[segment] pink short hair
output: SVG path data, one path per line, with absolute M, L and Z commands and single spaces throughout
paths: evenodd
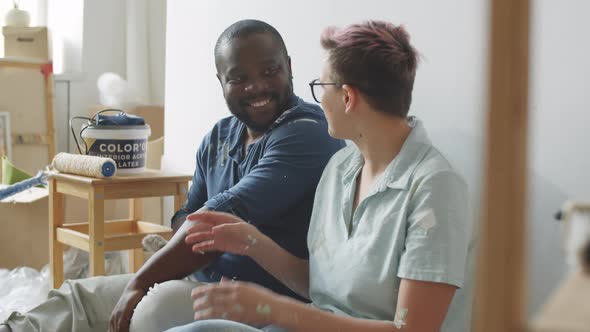
M 396 26 L 388 22 L 380 21 L 368 21 L 360 24 L 354 24 L 342 29 L 331 27 L 326 28 L 322 33 L 320 41 L 324 49 L 328 51 L 328 60 L 333 72 L 333 79 L 336 83 L 348 84 L 357 88 L 365 95 L 369 104 L 377 110 L 405 118 L 410 108 L 412 91 L 418 62 L 418 53 L 410 43 L 410 37 L 403 26 Z

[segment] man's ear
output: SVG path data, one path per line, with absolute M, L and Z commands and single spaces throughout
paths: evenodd
M 345 105 L 345 113 L 348 114 L 355 111 L 359 101 L 359 93 L 357 89 L 349 85 L 345 84 L 344 83 L 341 88 L 343 92 L 342 96 L 344 105 Z
M 223 86 L 222 80 L 219 74 L 220 73 L 216 73 L 216 75 L 217 79 L 220 84 L 220 88 L 221 86 L 223 96 L 225 97 L 225 90 Z
M 287 56 L 287 66 L 290 79 L 291 78 L 293 78 L 292 71 L 291 63 L 291 59 L 290 56 Z

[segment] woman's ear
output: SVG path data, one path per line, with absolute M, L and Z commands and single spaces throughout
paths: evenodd
M 354 112 L 358 104 L 359 93 L 357 89 L 349 85 L 345 84 L 341 86 L 343 92 L 342 96 L 345 107 L 345 113 L 350 114 L 348 113 Z

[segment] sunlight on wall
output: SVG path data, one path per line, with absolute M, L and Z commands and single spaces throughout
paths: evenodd
M 62 73 L 81 72 L 82 68 L 83 15 L 83 5 L 84 1 L 58 0 L 49 1 L 47 10 L 48 22 L 52 37 L 54 70 L 55 73 Z

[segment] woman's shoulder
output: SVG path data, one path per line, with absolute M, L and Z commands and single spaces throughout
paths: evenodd
M 466 186 L 466 183 L 463 177 L 456 169 L 449 160 L 445 157 L 443 153 L 434 146 L 431 145 L 429 149 L 417 166 L 414 171 L 413 177 L 414 181 L 423 182 L 424 180 L 435 179 L 439 181 L 458 184 L 462 186 Z

